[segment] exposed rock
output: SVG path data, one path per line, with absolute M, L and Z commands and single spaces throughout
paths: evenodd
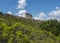
M 32 19 L 32 15 L 28 13 L 25 13 L 25 18 Z

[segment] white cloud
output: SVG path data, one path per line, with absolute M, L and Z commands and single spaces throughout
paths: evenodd
M 57 6 L 55 11 L 52 11 L 50 13 L 48 13 L 48 16 L 46 14 L 42 12 L 38 14 L 36 17 L 32 18 L 36 20 L 47 20 L 47 19 L 57 19 L 60 20 L 60 8 Z M 26 7 L 27 3 L 26 3 L 26 0 L 18 0 L 18 6 L 17 7 L 20 10 L 16 13 L 17 16 L 25 17 L 25 13 L 28 11 L 24 10 L 25 7 Z M 22 11 L 21 9 L 23 9 Z M 49 16 L 49 17 L 48 17 Z
M 17 13 L 19 14 L 23 14 L 27 12 L 26 10 L 21 10 Z
M 48 14 L 51 16 L 56 17 L 60 17 L 60 10 L 55 10 L 57 11 L 52 11 Z
M 27 5 L 26 0 L 18 0 L 18 6 L 17 7 L 19 11 L 14 15 L 16 15 L 21 17 L 25 17 L 25 14 L 27 11 L 23 9 L 27 6 L 25 5 Z
M 18 0 L 18 7 L 16 8 L 20 9 L 24 9 L 26 5 L 27 5 L 26 0 Z
M 46 14 L 42 12 L 40 14 L 39 13 L 37 17 L 34 17 L 35 20 L 45 20 L 46 18 Z
M 32 19 L 39 20 L 40 20 L 39 17 L 35 17 Z
M 60 9 L 57 5 L 56 9 Z
M 55 17 L 49 16 L 51 17 L 47 17 L 47 20 L 53 19 L 51 20 L 55 19 L 60 20 L 60 17 Z
M 12 14 L 12 12 L 10 11 L 6 12 L 9 14 Z
M 54 19 L 60 20 L 60 10 L 58 6 L 55 11 L 50 11 L 52 12 L 48 13 L 48 17 L 47 14 L 46 14 L 42 12 L 40 14 L 39 13 L 37 17 L 34 17 L 34 19 L 39 20 L 43 20 Z
M 52 11 L 49 13 L 50 17 L 48 18 L 53 19 L 55 19 L 60 20 L 60 9 L 59 9 L 55 11 Z
M 42 17 L 46 17 L 45 13 L 41 12 L 41 13 L 37 15 L 42 18 Z
M 25 10 L 20 10 L 16 15 L 21 17 L 25 17 L 25 13 L 28 11 Z

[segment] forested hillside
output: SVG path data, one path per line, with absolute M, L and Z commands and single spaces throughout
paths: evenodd
M 24 18 L 12 15 L 8 14 L 3 14 L 1 11 L 0 13 L 0 43 L 60 43 L 60 21 L 55 20 L 57 19 L 51 20 L 43 21 L 31 19 Z

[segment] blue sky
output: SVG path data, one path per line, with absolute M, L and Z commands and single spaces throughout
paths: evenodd
M 60 19 L 60 18 L 55 17 L 55 16 L 60 14 L 59 10 L 60 11 L 60 0 L 25 0 L 25 1 L 24 0 L 0 0 L 0 11 L 2 11 L 2 12 L 6 13 L 10 11 L 10 13 L 15 14 L 16 13 L 16 14 L 20 14 L 18 12 L 20 12 L 20 11 L 22 12 L 23 10 L 26 10 L 25 12 L 31 13 L 35 19 L 41 19 L 41 18 L 44 20 L 46 18 L 46 19 L 49 18 L 50 19 L 50 18 L 53 18 L 54 15 L 54 20 L 55 18 Z M 19 1 L 22 1 L 23 3 L 22 4 L 21 3 L 19 3 Z M 20 7 L 18 8 L 18 6 L 22 6 L 23 5 L 23 8 Z M 55 10 L 57 12 L 57 14 L 55 14 Z M 50 14 L 50 13 L 52 13 Z M 23 1 L 24 1 L 24 2 Z M 26 4 L 26 5 L 25 5 Z M 22 11 L 21 10 L 22 10 Z M 52 14 L 53 14 L 53 15 Z M 43 18 L 42 18 L 43 17 Z

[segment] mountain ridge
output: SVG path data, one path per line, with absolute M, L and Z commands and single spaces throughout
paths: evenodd
M 38 21 L 40 20 L 29 19 L 25 18 L 12 15 L 8 14 L 5 14 L 5 15 L 2 13 L 0 13 L 0 43 L 60 43 L 60 22 L 56 21 L 58 20 L 54 20 L 40 21 L 42 20 Z

